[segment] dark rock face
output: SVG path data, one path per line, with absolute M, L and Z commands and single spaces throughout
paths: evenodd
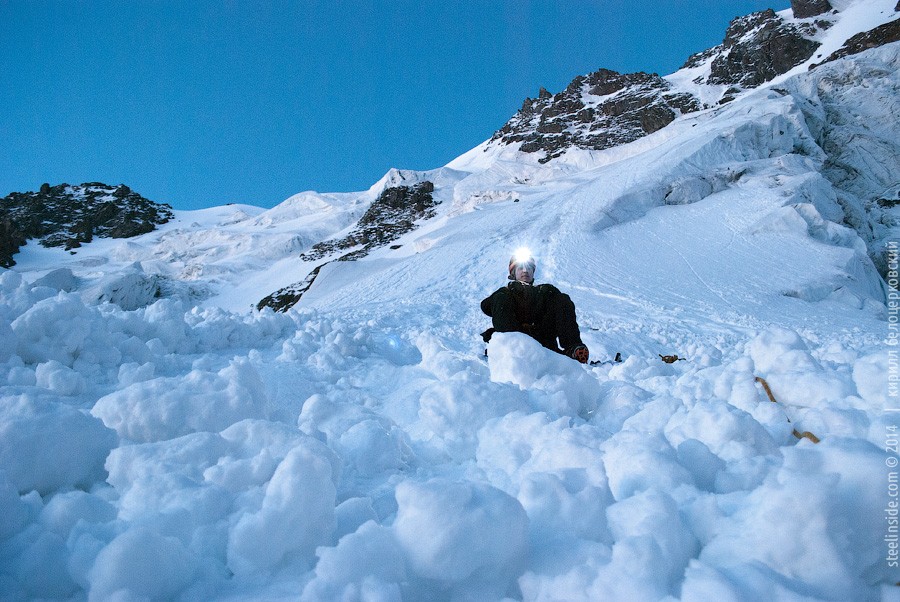
M 820 15 L 832 10 L 832 7 L 828 0 L 791 0 L 791 7 L 795 18 L 806 18 Z
M 821 64 L 849 56 L 890 43 L 900 40 L 900 19 L 881 25 L 871 30 L 857 34 L 848 39 L 841 48 L 830 55 L 820 63 L 810 66 L 811 69 Z
M 99 183 L 86 183 L 79 186 L 43 184 L 38 192 L 13 193 L 0 200 L 0 266 L 9 267 L 16 265 L 13 256 L 28 239 L 38 239 L 43 246 L 72 249 L 91 241 L 93 237 L 126 238 L 153 231 L 157 225 L 165 223 L 174 217 L 170 206 L 153 202 L 132 191 L 125 185 L 114 187 Z
M 360 219 L 353 231 L 342 239 L 318 243 L 300 257 L 304 260 L 313 261 L 355 247 L 361 247 L 350 254 L 342 256 L 340 260 L 350 260 L 365 256 L 372 249 L 387 245 L 406 233 L 414 229 L 416 220 L 427 219 L 434 216 L 435 203 L 432 197 L 434 186 L 432 182 L 425 181 L 413 186 L 398 186 L 385 189 Z
M 272 309 L 277 312 L 286 312 L 300 300 L 302 296 L 312 285 L 318 276 L 321 269 L 330 262 L 326 262 L 316 267 L 303 281 L 290 285 L 272 293 L 261 300 L 260 300 L 256 307 L 258 311 L 267 307 Z
M 692 95 L 672 91 L 670 84 L 655 74 L 642 73 L 622 74 L 610 70 L 602 69 L 589 75 L 576 77 L 563 92 L 553 95 L 542 88 L 537 99 L 526 99 L 522 107 L 510 121 L 491 138 L 506 144 L 521 142 L 521 152 L 544 152 L 543 163 L 558 156 L 570 147 L 600 150 L 630 142 L 665 127 L 679 115 L 699 110 L 702 106 Z
M 9 268 L 16 264 L 13 257 L 26 242 L 28 238 L 15 222 L 6 214 L 0 222 L 0 267 Z
M 757 87 L 809 59 L 820 44 L 805 37 L 803 33 L 814 33 L 816 25 L 810 25 L 805 32 L 798 26 L 784 22 L 772 9 L 733 19 L 729 27 L 722 45 L 704 52 L 689 59 L 685 66 L 695 65 L 715 55 L 711 65 L 711 74 L 705 83 L 717 85 L 734 85 L 746 88 Z
M 417 227 L 416 221 L 434 217 L 436 203 L 433 198 L 434 184 L 426 181 L 413 186 L 399 186 L 386 188 L 360 219 L 348 235 L 340 239 L 318 243 L 301 255 L 301 259 L 308 261 L 317 261 L 328 256 L 348 251 L 342 255 L 319 265 L 302 281 L 283 288 L 267 296 L 256 305 L 259 310 L 268 307 L 277 311 L 286 311 L 298 302 L 304 293 L 311 287 L 322 268 L 333 261 L 352 261 L 365 256 L 373 249 L 385 246 Z

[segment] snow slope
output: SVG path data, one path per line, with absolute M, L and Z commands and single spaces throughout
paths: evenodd
M 602 152 L 571 151 L 563 160 L 542 165 L 510 148 L 478 147 L 439 171 L 390 173 L 366 193 L 340 195 L 304 193 L 269 211 L 238 205 L 182 214 L 156 232 L 128 241 L 96 241 L 72 254 L 28 246 L 0 278 L 0 593 L 2 599 L 601 600 L 894 600 L 900 573 L 891 563 L 890 460 L 884 448 L 898 425 L 888 387 L 889 295 L 856 230 L 844 225 L 843 193 L 825 175 L 830 161 L 820 133 L 835 115 L 864 114 L 894 128 L 881 96 L 897 85 L 900 44 L 892 44 L 745 95 L 726 106 L 693 114 L 642 140 Z M 495 335 L 485 362 L 479 332 L 490 325 L 477 303 L 504 282 L 507 256 L 522 243 L 535 250 L 539 281 L 551 281 L 574 298 L 585 341 L 598 365 L 581 366 L 516 333 Z M 384 187 L 425 180 L 434 181 L 438 214 L 399 240 L 356 261 L 328 263 L 298 305 L 285 314 L 247 310 L 263 295 L 306 276 L 315 265 L 296 258 L 313 243 L 345 233 Z M 859 95 L 825 95 L 839 83 L 872 91 L 861 113 Z M 896 161 L 896 142 L 872 147 L 878 162 Z M 686 360 L 664 364 L 659 355 L 678 354 Z M 771 402 L 757 377 L 764 379 L 778 403 Z

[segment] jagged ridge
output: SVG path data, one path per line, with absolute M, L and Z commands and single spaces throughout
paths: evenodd
M 809 38 L 821 29 L 828 29 L 832 22 L 822 19 L 798 25 L 784 22 L 773 10 L 770 9 L 734 19 L 729 26 L 722 44 L 703 54 L 713 57 L 710 75 L 705 81 L 701 80 L 697 82 L 715 85 L 731 85 L 746 88 L 754 88 L 806 61 L 811 57 L 820 44 Z M 696 56 L 688 59 L 686 65 L 696 64 Z
M 639 73 L 621 74 L 605 68 L 588 75 L 576 77 L 564 91 L 553 96 L 543 88 L 537 99 L 526 99 L 520 111 L 491 138 L 506 144 L 522 142 L 520 149 L 524 152 L 544 151 L 546 156 L 540 161 L 545 162 L 558 156 L 571 146 L 600 150 L 630 142 L 665 127 L 679 115 L 699 110 L 702 106 L 692 95 L 673 91 L 671 85 L 656 74 Z
M 578 76 L 561 93 L 553 94 L 542 88 L 537 99 L 526 99 L 522 107 L 490 140 L 504 144 L 521 143 L 520 151 L 528 153 L 543 152 L 542 163 L 562 155 L 569 148 L 600 150 L 631 142 L 665 127 L 678 116 L 705 108 L 700 100 L 692 94 L 674 89 L 670 83 L 656 74 L 639 73 L 623 74 L 605 68 L 584 76 Z M 824 17 L 799 24 L 787 23 L 770 9 L 734 19 L 729 26 L 722 44 L 691 56 L 682 68 L 697 67 L 711 60 L 710 75 L 694 83 L 731 86 L 721 99 L 721 103 L 730 102 L 741 89 L 757 87 L 809 59 L 820 44 L 809 38 L 832 25 Z M 814 7 L 801 7 L 808 13 L 825 8 L 820 2 Z

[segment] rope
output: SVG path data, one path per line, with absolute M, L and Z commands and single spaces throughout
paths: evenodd
M 795 427 L 791 433 L 798 439 L 806 438 L 816 444 L 820 442 L 820 439 L 809 431 L 799 432 Z M 766 380 L 760 377 L 755 377 L 755 381 L 761 384 L 771 402 L 778 403 L 774 396 L 769 385 Z M 786 419 L 791 423 L 790 417 Z

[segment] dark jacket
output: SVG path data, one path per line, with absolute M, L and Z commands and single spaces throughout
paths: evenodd
M 558 352 L 567 353 L 577 346 L 582 344 L 576 318 L 574 305 L 569 296 L 550 284 L 530 285 L 515 281 L 497 290 L 481 302 L 481 309 L 487 315 L 492 317 L 493 330 L 500 332 L 522 332 L 531 336 L 544 346 Z

